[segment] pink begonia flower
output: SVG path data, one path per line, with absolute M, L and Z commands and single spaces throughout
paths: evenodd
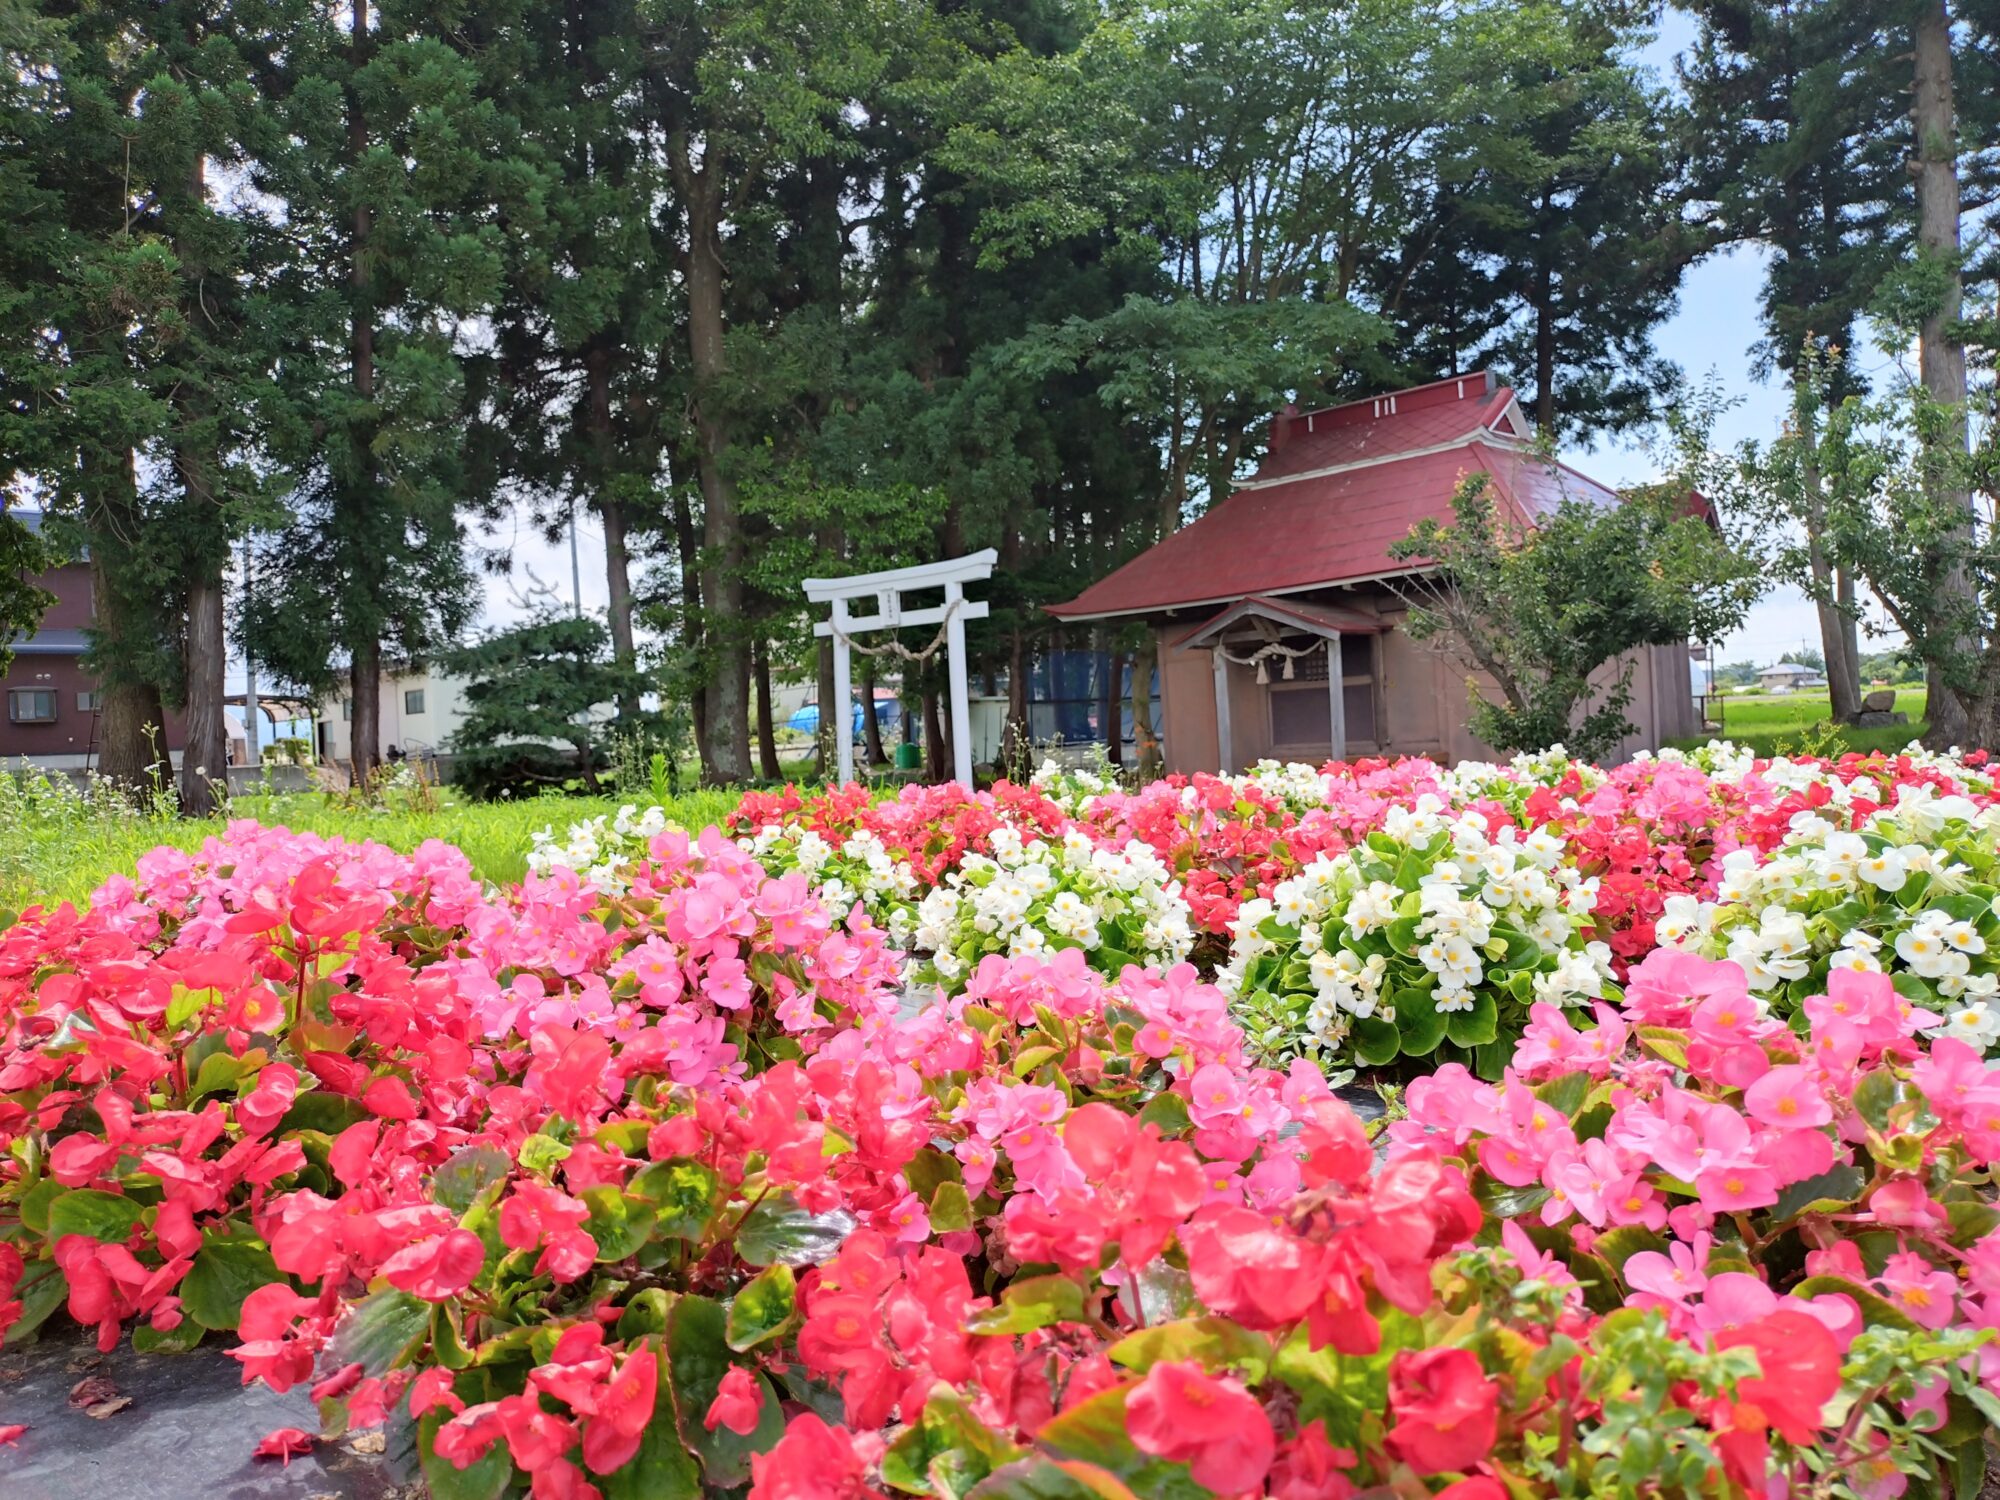
M 1826 1248 L 1808 1252 L 1806 1259 L 1806 1271 L 1808 1276 L 1834 1276 L 1865 1283 L 1867 1277 L 1858 1246 L 1851 1240 L 1843 1239 Z
M 1778 1184 L 1776 1175 L 1766 1168 L 1753 1165 L 1721 1165 L 1699 1173 L 1694 1181 L 1703 1208 L 1718 1216 L 1770 1206 L 1778 1200 Z
M 1196 1070 L 1189 1082 L 1189 1114 L 1196 1125 L 1225 1125 L 1239 1118 L 1246 1102 L 1243 1086 L 1236 1074 L 1219 1064 L 1211 1063 Z
M 953 1150 L 962 1167 L 965 1188 L 969 1196 L 976 1197 L 984 1192 L 997 1166 L 997 1154 L 991 1144 L 975 1135 L 959 1143 Z
M 1636 1295 L 1627 1298 L 1633 1305 L 1662 1307 L 1671 1314 L 1684 1309 L 1691 1299 L 1700 1295 L 1709 1283 L 1704 1268 L 1712 1242 L 1707 1234 L 1700 1234 L 1690 1242 L 1671 1241 L 1666 1252 L 1640 1251 L 1627 1258 L 1622 1273 L 1625 1283 Z
M 1822 1130 L 1765 1131 L 1756 1140 L 1754 1157 L 1756 1165 L 1771 1170 L 1781 1187 L 1818 1176 L 1831 1169 L 1835 1161 L 1835 1147 L 1831 1136 Z
M 734 1011 L 746 1008 L 755 996 L 747 965 L 733 952 L 712 953 L 703 963 L 699 984 L 702 996 L 719 1008 Z
M 1630 971 L 1625 992 L 1626 1018 L 1637 1024 L 1681 1025 L 1694 1005 L 1712 996 L 1743 999 L 1747 1004 L 1748 983 L 1742 967 L 1731 960 L 1714 960 L 1670 949 L 1656 949 Z
M 1941 1329 L 1952 1323 L 1957 1303 L 1958 1280 L 1951 1272 L 1936 1268 L 1916 1252 L 1907 1251 L 1888 1256 L 1877 1284 L 1890 1302 L 1919 1325 L 1931 1329 Z
M 1573 1211 L 1594 1227 L 1603 1227 L 1612 1214 L 1607 1199 L 1622 1193 L 1629 1195 L 1638 1186 L 1638 1170 L 1626 1166 L 1620 1152 L 1602 1140 L 1591 1140 L 1557 1151 L 1545 1168 L 1541 1179 L 1553 1194 L 1542 1215 L 1544 1224 L 1560 1224 Z
M 1711 1334 L 1762 1318 L 1776 1309 L 1779 1303 L 1778 1295 L 1756 1276 L 1744 1272 L 1728 1271 L 1709 1278 L 1694 1313 L 1695 1326 Z
M 880 1225 L 892 1240 L 902 1243 L 921 1244 L 930 1239 L 931 1229 L 927 1206 L 914 1192 L 910 1192 L 883 1214 Z
M 1582 1288 L 1569 1268 L 1553 1254 L 1539 1249 L 1514 1219 L 1502 1222 L 1502 1246 L 1516 1262 L 1525 1278 L 1540 1281 L 1563 1290 L 1567 1301 L 1573 1306 L 1581 1306 Z
M 1462 1064 L 1449 1063 L 1430 1075 L 1412 1080 L 1404 1094 L 1408 1117 L 1389 1126 L 1390 1139 L 1398 1146 L 1417 1145 L 1437 1136 L 1438 1144 L 1457 1151 L 1478 1134 L 1491 1134 L 1499 1130 L 1499 1094 L 1492 1086 L 1476 1079 Z
M 1877 1188 L 1867 1199 L 1867 1206 L 1877 1223 L 1899 1228 L 1928 1229 L 1946 1223 L 1945 1211 L 1929 1196 L 1921 1180 L 1911 1176 L 1899 1176 Z
M 1787 1129 L 1824 1126 L 1833 1119 L 1832 1108 L 1810 1071 L 1801 1065 L 1782 1065 L 1773 1068 L 1749 1087 L 1745 1094 L 1744 1107 L 1751 1116 L 1767 1124 Z

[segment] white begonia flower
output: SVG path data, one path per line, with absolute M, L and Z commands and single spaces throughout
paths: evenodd
M 1400 892 L 1394 887 L 1383 881 L 1373 881 L 1352 896 L 1346 914 L 1347 925 L 1358 934 L 1366 935 L 1380 929 L 1396 918 Z
M 1920 977 L 1931 979 L 1941 978 L 1949 972 L 1952 951 L 1944 935 L 1945 918 L 1939 913 L 1926 913 L 1895 939 L 1895 951 L 1904 964 Z
M 1963 921 L 1953 921 L 1943 928 L 1943 935 L 1946 942 L 1959 953 L 1974 955 L 1984 953 L 1986 946 L 1973 924 Z
M 1662 946 L 1677 947 L 1704 936 L 1712 930 L 1714 909 L 1691 894 L 1673 894 L 1664 898 L 1662 912 L 1655 924 L 1656 939 Z
M 1861 860 L 1856 868 L 1859 878 L 1876 889 L 1886 893 L 1893 893 L 1902 889 L 1909 879 L 1909 864 L 1900 851 L 1894 848 L 1886 848 Z
M 1968 1002 L 1962 1002 L 1946 1013 L 1942 1033 L 1973 1047 L 1982 1053 L 1992 1049 L 2000 1039 L 2000 1009 L 1984 999 L 1975 999 Z

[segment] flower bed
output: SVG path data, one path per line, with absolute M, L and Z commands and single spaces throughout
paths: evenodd
M 151 1352 L 229 1340 L 247 1381 L 311 1388 L 327 1435 L 387 1424 L 441 1500 L 647 1496 L 1230 1496 L 1893 1493 L 1975 1493 L 2000 1384 L 2000 1218 L 1990 1204 L 2000 1091 L 1981 1033 L 1926 1002 L 1977 996 L 1983 951 L 1953 974 L 1874 974 L 1826 955 L 1894 948 L 1936 912 L 1985 932 L 1993 786 L 1976 765 L 1915 756 L 1772 764 L 1717 751 L 1602 771 L 1547 756 L 1502 767 L 1275 767 L 1124 792 L 1074 776 L 974 795 L 955 788 L 746 799 L 730 828 L 690 836 L 638 811 L 540 843 L 521 887 L 483 888 L 445 845 L 410 854 L 240 823 L 193 855 L 156 850 L 82 912 L 32 910 L 0 933 L 0 1334 L 13 1343 L 60 1315 Z M 1850 837 L 1927 878 L 1873 906 L 1810 888 L 1805 968 L 1777 983 L 1701 946 L 1791 905 L 1805 884 L 1763 872 L 1829 868 Z M 1401 1069 L 1409 1113 L 1374 1143 L 1327 1081 L 1352 1064 Z M 260 1449 L 280 1458 L 317 1440 L 285 1429 Z

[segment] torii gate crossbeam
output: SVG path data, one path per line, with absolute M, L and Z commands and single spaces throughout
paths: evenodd
M 850 643 L 858 632 L 943 623 L 948 647 L 951 729 L 955 779 L 970 790 L 974 783 L 964 625 L 967 620 L 988 617 L 988 603 L 964 598 L 963 585 L 989 579 L 999 554 L 990 547 L 964 557 L 911 567 L 838 578 L 805 579 L 802 586 L 809 602 L 831 604 L 831 619 L 814 623 L 814 635 L 833 640 L 834 698 L 840 723 L 834 730 L 838 777 L 843 784 L 853 778 L 852 700 Z M 943 588 L 943 604 L 911 610 L 902 608 L 902 593 Z M 850 615 L 849 601 L 871 597 L 877 602 L 875 614 Z M 821 730 L 829 728 L 828 711 L 822 708 Z

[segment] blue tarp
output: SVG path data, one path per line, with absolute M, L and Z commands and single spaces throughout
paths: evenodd
M 810 735 L 818 733 L 819 711 L 817 705 L 808 704 L 796 711 L 788 721 L 788 728 Z M 878 723 L 886 732 L 899 721 L 899 705 L 894 698 L 877 698 L 876 705 Z M 851 733 L 859 737 L 863 728 L 863 706 L 858 700 L 853 705 Z

